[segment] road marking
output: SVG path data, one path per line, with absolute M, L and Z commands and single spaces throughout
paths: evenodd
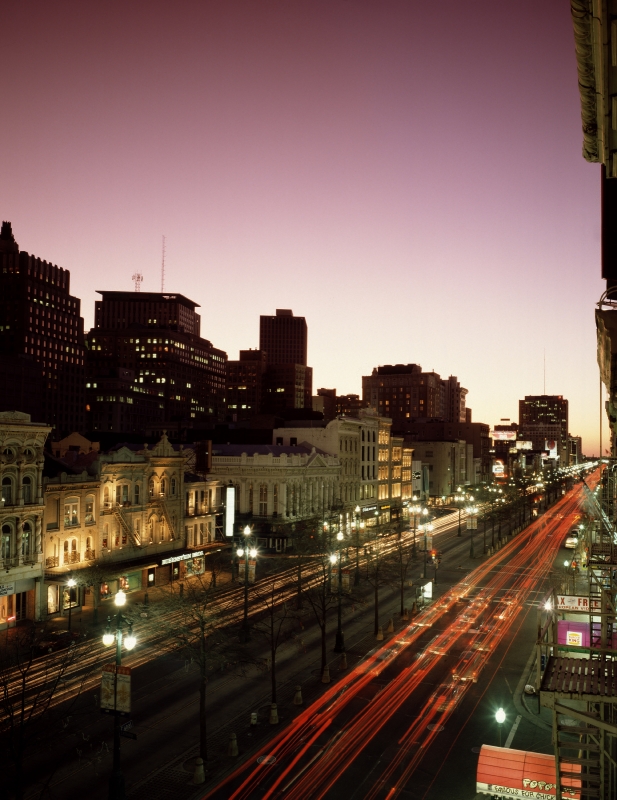
M 511 746 L 513 739 L 522 717 L 521 715 L 518 715 L 512 727 L 504 745 L 505 748 L 509 748 Z

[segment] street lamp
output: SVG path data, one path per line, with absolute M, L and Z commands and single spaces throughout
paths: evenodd
M 117 685 L 118 667 L 121 666 L 123 637 L 122 625 L 126 624 L 128 628 L 127 634 L 124 638 L 124 647 L 130 651 L 136 646 L 136 638 L 133 634 L 131 621 L 124 616 L 119 609 L 126 604 L 126 594 L 121 590 L 116 593 L 114 602 L 119 612 L 115 615 L 116 629 L 114 633 L 111 628 L 111 617 L 108 617 L 107 626 L 102 638 L 103 644 L 107 647 L 112 646 L 115 640 L 116 648 L 114 683 L 114 736 L 112 773 L 110 777 L 108 796 L 109 800 L 125 800 L 125 784 L 120 762 L 120 717 L 117 710 Z
M 244 557 L 245 561 L 244 566 L 244 608 L 242 630 L 242 639 L 244 643 L 250 641 L 250 631 L 248 619 L 248 588 L 249 584 L 248 579 L 249 557 L 255 558 L 257 554 L 257 550 L 254 546 L 250 547 L 249 538 L 251 535 L 251 528 L 247 525 L 243 530 L 243 534 L 245 538 L 245 546 L 237 548 L 237 554 L 239 558 Z
M 454 497 L 455 502 L 458 506 L 458 530 L 457 537 L 462 537 L 461 524 L 461 504 L 465 501 L 466 497 L 465 494 L 461 494 L 460 486 L 457 490 L 457 493 Z
M 501 748 L 501 736 L 502 726 L 506 719 L 506 715 L 504 709 L 500 707 L 496 712 L 495 717 L 496 721 L 499 726 L 499 745 Z
M 431 522 L 427 519 L 424 523 L 420 525 L 420 528 L 423 533 L 424 537 L 424 550 L 423 573 L 423 579 L 426 579 L 427 559 L 427 533 L 433 530 L 433 526 Z M 429 513 L 427 508 L 423 508 L 422 513 L 423 517 L 427 517 Z
M 71 620 L 72 598 L 72 590 L 76 585 L 76 580 L 72 577 L 67 580 L 68 592 L 69 611 L 68 618 L 68 631 L 71 631 Z

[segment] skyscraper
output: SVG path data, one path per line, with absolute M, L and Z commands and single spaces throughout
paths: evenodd
M 284 309 L 277 309 L 275 316 L 260 315 L 260 330 L 259 349 L 266 353 L 267 364 L 292 364 L 307 365 L 307 325 L 304 317 L 294 317 L 292 310 Z
M 534 450 L 547 450 L 547 442 L 554 441 L 557 449 L 557 454 L 563 466 L 568 464 L 567 444 L 568 440 L 568 401 L 561 396 L 539 395 L 541 396 L 527 396 L 519 402 L 519 439 L 532 441 Z
M 34 421 L 47 423 L 54 428 L 57 436 L 84 430 L 85 412 L 85 385 L 83 320 L 80 315 L 80 300 L 70 294 L 70 272 L 20 250 L 13 234 L 10 222 L 3 222 L 0 232 L 0 353 L 4 358 L 29 360 L 38 366 L 38 375 L 32 391 L 39 392 L 43 418 Z M 9 387 L 0 387 L 0 410 L 29 411 L 25 409 L 7 408 L 7 403 L 14 402 L 14 393 L 9 396 Z
M 211 342 L 200 337 L 200 316 L 195 312 L 196 303 L 179 294 L 101 291 L 102 298 L 95 306 L 95 327 L 87 334 L 87 390 L 91 430 L 97 431 L 137 432 L 163 424 L 170 428 L 198 427 L 222 420 L 225 413 L 226 353 L 214 347 Z

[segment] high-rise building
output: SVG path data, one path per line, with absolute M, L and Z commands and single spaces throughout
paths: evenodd
M 20 250 L 13 234 L 10 222 L 3 222 L 0 235 L 0 356 L 10 359 L 24 358 L 37 365 L 38 373 L 33 389 L 40 398 L 39 404 L 42 408 L 42 419 L 36 419 L 51 426 L 58 435 L 83 430 L 85 421 L 85 381 L 83 320 L 80 315 L 80 300 L 70 294 L 70 272 Z M 15 400 L 15 394 L 10 387 L 0 387 L 0 410 L 30 411 L 35 409 L 18 409 L 8 408 Z M 20 365 L 20 374 L 32 373 L 31 367 Z
M 260 329 L 259 350 L 266 352 L 267 364 L 292 364 L 307 365 L 307 325 L 304 317 L 295 317 L 292 310 L 284 309 L 277 309 L 275 316 L 260 315 Z
M 263 351 L 256 349 L 240 350 L 239 360 L 227 361 L 227 382 L 225 403 L 227 411 L 227 418 L 232 422 L 244 421 L 261 412 L 262 402 L 262 389 L 266 367 L 266 355 Z
M 465 398 L 468 391 L 461 387 L 456 377 L 451 376 L 445 381 L 435 372 L 423 372 L 421 366 L 414 364 L 382 365 L 374 369 L 371 375 L 362 377 L 363 400 L 383 415 L 393 419 L 393 431 L 403 431 L 407 422 L 413 421 L 435 419 L 451 422 L 465 422 L 466 417 Z
M 95 327 L 87 334 L 87 392 L 91 431 L 137 432 L 163 424 L 170 429 L 204 426 L 223 420 L 225 415 L 226 353 L 214 347 L 211 342 L 200 337 L 200 317 L 195 311 L 196 303 L 179 294 L 101 291 L 102 299 L 95 304 Z
M 519 439 L 532 441 L 534 450 L 552 449 L 546 443 L 554 442 L 560 462 L 564 466 L 568 464 L 568 401 L 561 396 L 539 395 L 541 396 L 527 396 L 519 402 Z
M 265 368 L 261 409 L 264 414 L 276 414 L 288 409 L 312 409 L 312 368 L 298 363 L 290 363 L 288 364 L 270 364 Z

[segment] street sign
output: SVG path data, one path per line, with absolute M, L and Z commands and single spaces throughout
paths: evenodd
M 130 719 L 120 725 L 120 729 L 123 731 L 129 730 L 133 725 L 133 721 L 134 720 Z
M 118 666 L 114 664 L 108 664 L 103 667 L 101 679 L 100 706 L 101 710 L 107 710 L 122 714 L 130 713 L 131 707 L 131 669 L 127 667 Z
M 126 738 L 132 739 L 133 740 L 137 740 L 137 734 L 134 733 L 130 731 L 123 730 L 121 728 L 120 732 L 120 735 Z

